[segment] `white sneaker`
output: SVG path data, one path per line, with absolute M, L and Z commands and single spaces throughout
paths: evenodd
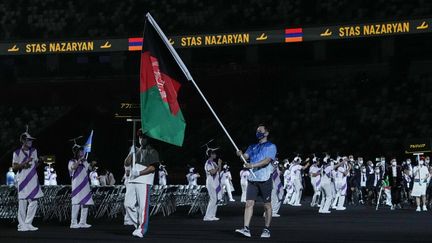
M 346 210 L 346 207 L 337 207 L 336 209 L 337 211 L 341 211 Z
M 282 216 L 278 214 L 272 214 L 272 217 L 277 217 L 275 218 Z
M 428 211 L 426 205 L 423 205 L 422 211 L 423 210 L 424 211 Z
M 250 230 L 246 229 L 247 228 L 244 228 L 240 229 L 236 229 L 235 232 L 241 234 L 246 237 L 250 238 L 251 237 Z
M 17 231 L 22 232 L 29 231 L 28 227 L 25 225 L 18 225 Z
M 231 202 L 235 202 L 235 200 L 233 199 L 228 200 Z
M 319 213 L 324 214 L 328 214 L 332 212 L 328 210 L 327 210 L 320 210 Z
M 420 212 L 421 210 L 420 206 L 417 206 L 416 212 Z
M 268 229 L 264 229 L 261 235 L 261 238 L 270 238 L 271 235 L 269 230 Z
M 80 223 L 79 226 L 81 228 L 89 228 L 92 226 L 90 224 L 84 223 Z
M 219 221 L 220 219 L 221 218 L 213 217 L 213 219 L 212 217 L 210 221 Z
M 80 228 L 80 225 L 76 223 L 72 224 L 70 226 L 71 229 L 76 229 Z
M 294 204 L 291 206 L 299 207 L 303 205 L 300 204 Z
M 39 228 L 32 226 L 34 225 L 28 224 L 27 227 L 28 230 L 31 231 L 37 231 L 38 229 Z
M 209 218 L 205 217 L 204 216 L 203 221 L 213 221 L 213 218 Z
M 143 238 L 143 233 L 142 235 L 141 229 L 137 229 L 131 234 L 134 236 L 141 238 Z
M 393 205 L 392 204 L 390 210 L 395 210 L 395 206 Z

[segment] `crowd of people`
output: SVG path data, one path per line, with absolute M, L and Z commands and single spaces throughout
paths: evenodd
M 2 29 L 0 39 L 21 38 L 55 38 L 76 37 L 95 37 L 118 36 L 141 33 L 144 19 L 142 15 L 149 11 L 160 21 L 167 23 L 166 28 L 169 32 L 216 29 L 228 26 L 232 28 L 241 28 L 245 26 L 252 28 L 267 26 L 281 26 L 287 23 L 294 25 L 342 22 L 351 21 L 361 21 L 365 19 L 399 18 L 404 16 L 419 17 L 425 16 L 431 13 L 432 6 L 429 2 L 421 0 L 407 2 L 398 0 L 386 1 L 366 1 L 355 4 L 349 1 L 328 1 L 324 2 L 314 1 L 306 3 L 299 0 L 283 1 L 276 3 L 269 0 L 238 1 L 234 3 L 223 1 L 214 2 L 205 4 L 199 0 L 153 1 L 138 1 L 130 0 L 115 4 L 109 0 L 101 0 L 89 2 L 81 0 L 75 1 L 33 0 L 23 8 L 25 2 L 9 0 L 0 3 L 0 25 Z M 396 7 L 398 3 L 402 3 L 402 7 Z

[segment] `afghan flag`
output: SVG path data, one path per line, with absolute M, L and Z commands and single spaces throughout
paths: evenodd
M 165 36 L 149 13 L 147 17 L 144 29 L 143 43 L 141 55 L 140 78 L 140 96 L 141 118 L 143 132 L 150 137 L 172 144 L 179 146 L 183 144 L 185 128 L 186 124 L 177 99 L 181 83 L 187 81 L 184 71 L 179 65 L 179 58 Z M 185 69 L 183 62 L 180 59 L 180 62 Z

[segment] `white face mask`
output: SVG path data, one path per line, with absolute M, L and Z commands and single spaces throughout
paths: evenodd
M 419 162 L 419 165 L 423 165 L 424 163 L 423 159 L 422 161 L 421 159 Z
M 359 164 L 362 165 L 363 163 L 362 159 L 361 161 L 360 159 Z
M 330 165 L 333 166 L 334 166 L 334 162 L 330 162 Z
M 410 165 L 411 163 L 411 161 L 407 161 L 407 165 Z
M 396 162 L 392 162 L 392 166 L 396 166 L 397 163 Z
M 375 173 L 378 174 L 379 174 L 380 171 L 379 170 L 375 170 Z

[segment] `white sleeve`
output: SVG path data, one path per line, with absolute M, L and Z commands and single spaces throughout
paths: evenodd
M 18 160 L 18 156 L 14 151 L 13 154 L 12 164 L 15 163 L 20 163 Z

